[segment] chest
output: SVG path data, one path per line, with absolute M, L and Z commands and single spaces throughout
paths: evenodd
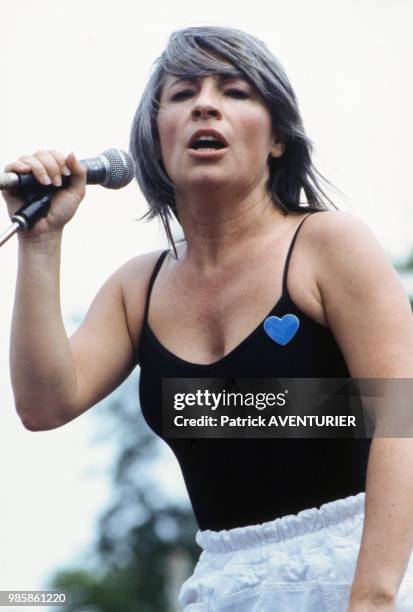
M 161 344 L 170 351 L 182 359 L 195 363 L 208 364 L 218 360 L 227 355 L 250 335 L 259 326 L 281 298 L 283 285 L 284 258 L 275 256 L 270 258 L 264 257 L 245 263 L 240 262 L 231 269 L 218 271 L 210 278 L 165 273 L 158 278 L 154 285 L 151 296 L 148 320 L 149 326 Z M 300 268 L 293 273 L 289 272 L 288 285 L 290 293 L 294 294 L 298 306 L 309 316 L 322 323 L 324 319 L 320 298 L 317 293 L 310 266 L 304 265 L 302 261 Z

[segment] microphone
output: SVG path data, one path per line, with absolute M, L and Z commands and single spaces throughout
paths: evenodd
M 96 157 L 79 161 L 87 170 L 87 184 L 98 184 L 111 189 L 118 189 L 124 187 L 133 179 L 134 173 L 134 164 L 133 160 L 129 154 L 119 149 L 112 148 L 105 151 Z M 12 172 L 0 173 L 0 190 L 8 190 L 18 188 L 30 189 L 41 186 L 31 174 L 20 174 Z M 69 183 L 70 177 L 62 176 L 63 187 Z M 61 188 L 52 186 L 47 189 L 54 191 Z
M 50 207 L 51 197 L 56 191 L 69 185 L 71 176 L 62 176 L 62 187 L 58 187 L 52 184 L 47 186 L 39 183 L 32 174 L 21 174 L 12 172 L 0 173 L 0 190 L 19 189 L 26 203 L 11 217 L 12 224 L 0 236 L 0 247 L 18 230 L 28 230 L 32 228 L 38 219 L 46 215 Z M 96 157 L 79 161 L 87 170 L 86 184 L 98 184 L 111 189 L 118 189 L 129 184 L 134 176 L 134 163 L 132 157 L 127 153 L 118 149 L 112 148 L 105 151 Z

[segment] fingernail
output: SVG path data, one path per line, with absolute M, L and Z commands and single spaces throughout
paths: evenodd
M 48 175 L 43 175 L 42 178 L 42 182 L 47 185 L 50 185 L 52 181 L 50 179 Z
M 70 176 L 71 174 L 71 172 L 69 168 L 65 165 L 64 164 L 62 171 L 65 176 Z
M 53 177 L 53 181 L 54 185 L 58 187 L 62 186 L 62 180 L 60 175 L 57 175 Z

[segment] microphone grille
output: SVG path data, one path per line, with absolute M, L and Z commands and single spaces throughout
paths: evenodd
M 130 183 L 134 176 L 135 167 L 133 159 L 129 154 L 122 150 L 114 148 L 110 148 L 102 153 L 101 155 L 104 159 L 107 170 L 103 186 L 113 189 L 118 189 L 123 187 Z

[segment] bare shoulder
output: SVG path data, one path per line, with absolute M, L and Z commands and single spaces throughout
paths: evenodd
M 393 294 L 395 290 L 400 291 L 400 282 L 394 269 L 388 260 L 381 245 L 365 222 L 356 216 L 347 212 L 327 209 L 320 214 L 310 214 L 299 234 L 299 247 L 297 257 L 293 257 L 289 281 L 289 289 L 293 299 L 306 314 L 321 324 L 331 327 L 331 309 L 341 308 L 345 302 L 358 301 L 370 293 L 365 289 L 384 287 Z
M 356 275 L 378 276 L 384 272 L 389 273 L 392 266 L 386 255 L 382 246 L 370 228 L 363 220 L 352 214 L 344 211 L 329 210 L 319 214 L 314 214 L 306 223 L 306 245 L 317 263 L 315 267 L 321 276 L 327 277 L 330 283 L 335 277 L 338 282 L 337 272 L 344 275 L 349 274 L 354 279 Z
M 134 283 L 145 287 L 148 283 L 152 272 L 156 263 L 163 251 L 164 250 L 157 250 L 139 255 L 132 258 L 126 262 L 115 272 L 124 289 L 128 291 L 130 283 Z
M 358 241 L 363 238 L 367 241 L 372 241 L 378 243 L 372 231 L 364 221 L 355 215 L 345 211 L 335 210 L 327 210 L 320 214 L 313 214 L 310 219 L 306 222 L 307 230 L 307 237 L 310 239 L 315 239 L 322 241 L 323 246 L 347 244 L 350 239 L 355 247 L 354 240 L 356 237 L 358 246 L 362 244 Z
M 353 377 L 410 377 L 412 372 L 413 326 L 411 309 L 408 297 L 395 270 L 378 240 L 364 221 L 349 213 L 338 211 L 329 211 L 308 221 L 307 236 L 314 258 L 318 284 L 327 323 L 341 348 Z
M 151 275 L 158 260 L 164 250 L 157 250 L 134 257 L 123 264 L 115 273 L 117 280 L 121 288 L 129 332 L 131 339 L 137 349 L 140 335 L 144 312 L 147 292 Z

